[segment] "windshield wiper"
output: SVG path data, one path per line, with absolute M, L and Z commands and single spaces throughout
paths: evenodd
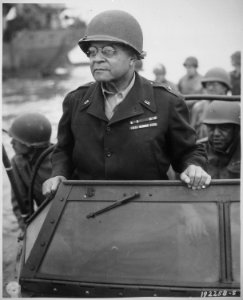
M 104 208 L 92 213 L 89 214 L 85 217 L 89 218 L 93 218 L 96 217 L 96 216 L 106 212 L 117 207 L 127 203 L 135 198 L 136 198 L 141 195 L 137 192 L 133 193 L 135 194 L 129 195 L 127 196 L 119 200 L 118 200 L 114 203 L 105 207 Z

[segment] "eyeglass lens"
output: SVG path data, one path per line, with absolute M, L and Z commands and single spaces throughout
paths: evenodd
M 87 52 L 87 56 L 90 57 L 95 57 L 97 54 L 99 50 L 100 49 L 103 56 L 109 58 L 113 56 L 116 51 L 113 47 L 109 46 L 99 47 L 92 46 L 90 47 L 89 48 Z

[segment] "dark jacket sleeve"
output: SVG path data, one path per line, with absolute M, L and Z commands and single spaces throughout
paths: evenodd
M 60 120 L 58 127 L 57 143 L 52 156 L 52 177 L 59 176 L 63 176 L 69 179 L 73 172 L 72 156 L 74 144 L 73 133 L 72 135 L 71 126 L 72 108 L 73 96 L 70 92 L 66 97 L 63 102 L 63 114 Z
M 17 184 L 19 193 L 21 197 L 21 201 L 26 205 L 26 209 L 28 206 L 28 188 L 25 183 L 22 179 L 21 172 L 23 170 L 19 170 L 18 167 L 16 156 L 14 156 L 11 160 L 12 170 L 13 168 L 13 173 L 16 184 Z M 12 189 L 11 194 L 11 199 L 12 209 L 15 216 L 18 222 L 19 226 L 23 231 L 25 227 L 25 223 L 19 206 L 17 198 L 15 194 Z
M 34 181 L 33 192 L 33 196 L 37 206 L 40 206 L 43 201 L 44 201 L 46 197 L 42 194 L 42 186 L 45 180 L 46 180 L 51 177 L 52 169 L 51 159 L 52 153 L 51 153 L 47 155 L 40 165 Z
M 171 153 L 170 152 L 172 166 L 174 170 L 180 173 L 184 171 L 190 164 L 198 165 L 205 169 L 207 168 L 207 156 L 206 151 L 204 145 L 200 144 L 196 144 L 196 134 L 194 129 L 190 126 L 189 121 L 189 112 L 185 102 L 181 97 L 176 97 L 175 101 L 171 101 L 171 105 L 169 121 L 169 132 L 168 137 L 170 145 Z

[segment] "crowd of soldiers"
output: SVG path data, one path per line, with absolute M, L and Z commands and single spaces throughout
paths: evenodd
M 203 100 L 187 102 L 191 125 L 195 129 L 197 137 L 197 145 L 202 146 L 207 150 L 209 164 L 207 170 L 210 176 L 215 179 L 225 178 L 240 178 L 240 101 L 229 101 Z M 28 195 L 30 180 L 36 162 L 40 156 L 50 145 L 51 129 L 51 125 L 49 121 L 46 117 L 37 113 L 27 113 L 16 118 L 13 122 L 9 130 L 15 155 L 12 159 L 12 163 L 14 174 L 20 190 L 22 199 L 28 207 Z M 165 86 L 169 89 L 176 90 L 183 95 L 195 94 L 216 95 L 240 95 L 240 52 L 238 51 L 231 56 L 234 71 L 228 73 L 221 68 L 215 68 L 211 69 L 203 76 L 197 72 L 198 62 L 195 57 L 188 57 L 184 63 L 187 73 L 180 80 L 177 86 L 166 79 L 166 69 L 164 65 L 160 64 L 154 70 L 156 84 Z M 40 166 L 38 171 L 33 189 L 33 196 L 38 207 L 42 203 L 45 197 L 41 192 L 41 185 L 52 175 L 51 155 L 49 154 Z M 25 228 L 25 219 L 20 210 L 16 197 L 13 193 L 12 198 L 13 209 L 22 230 Z M 105 55 L 113 56 L 114 49 L 105 49 L 101 48 Z M 96 56 L 97 47 L 90 47 L 91 58 Z M 143 105 L 148 107 L 152 104 L 146 100 Z M 86 99 L 87 100 L 83 103 L 84 107 L 88 105 L 90 100 Z M 135 130 L 137 125 L 129 128 Z M 62 128 L 61 124 L 58 129 Z
M 167 71 L 165 65 L 159 63 L 154 67 L 153 72 L 155 77 L 154 80 L 159 83 L 167 85 L 174 89 L 178 90 L 183 95 L 211 93 L 211 94 L 215 94 L 214 89 L 205 91 L 205 86 L 206 82 L 216 82 L 223 83 L 227 87 L 227 91 L 224 93 L 220 91 L 221 95 L 228 93 L 234 95 L 241 95 L 241 52 L 236 50 L 231 56 L 231 62 L 233 69 L 232 71 L 228 72 L 222 68 L 213 68 L 207 71 L 203 77 L 198 71 L 199 63 L 197 57 L 190 56 L 186 58 L 183 64 L 186 70 L 186 74 L 179 80 L 178 84 L 173 83 L 166 78 Z
M 204 143 L 207 148 L 209 163 L 209 172 L 212 178 L 240 178 L 240 102 L 226 101 L 202 100 L 198 101 L 192 100 L 188 100 L 187 104 L 190 114 L 190 123 L 197 133 L 198 143 Z M 195 95 L 199 94 L 206 95 L 216 95 L 220 96 L 227 95 L 241 95 L 241 51 L 236 51 L 231 56 L 232 71 L 228 72 L 224 69 L 220 67 L 216 67 L 208 70 L 204 76 L 198 73 L 198 62 L 197 58 L 192 56 L 187 57 L 183 65 L 186 69 L 186 73 L 179 81 L 177 85 L 166 79 L 166 67 L 162 64 L 158 64 L 153 70 L 156 82 L 166 85 L 184 95 Z

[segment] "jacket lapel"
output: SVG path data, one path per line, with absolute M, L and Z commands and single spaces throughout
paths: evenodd
M 129 118 L 143 114 L 144 112 L 143 106 L 154 112 L 156 111 L 156 108 L 155 103 L 153 97 L 153 90 L 152 86 L 149 81 L 146 80 L 141 77 L 137 74 L 136 73 L 136 77 L 134 85 L 126 97 L 120 104 L 117 108 L 117 110 L 114 114 L 112 118 L 110 119 L 109 124 L 112 124 L 128 118 Z
M 134 85 L 126 97 L 119 105 L 117 108 L 117 110 L 109 121 L 105 115 L 104 102 L 104 98 L 102 92 L 100 83 L 96 82 L 90 87 L 81 101 L 79 110 L 87 109 L 87 113 L 88 113 L 102 120 L 109 122 L 111 124 L 118 122 L 125 119 L 140 115 L 144 113 L 144 107 L 152 111 L 152 112 L 156 112 L 156 106 L 154 101 L 152 84 L 147 80 L 137 74 Z
M 87 113 L 107 122 L 108 120 L 105 114 L 104 105 L 104 98 L 101 89 L 100 85 L 97 81 L 95 84 L 90 87 L 83 98 L 81 102 L 80 110 L 82 110 L 87 109 Z

